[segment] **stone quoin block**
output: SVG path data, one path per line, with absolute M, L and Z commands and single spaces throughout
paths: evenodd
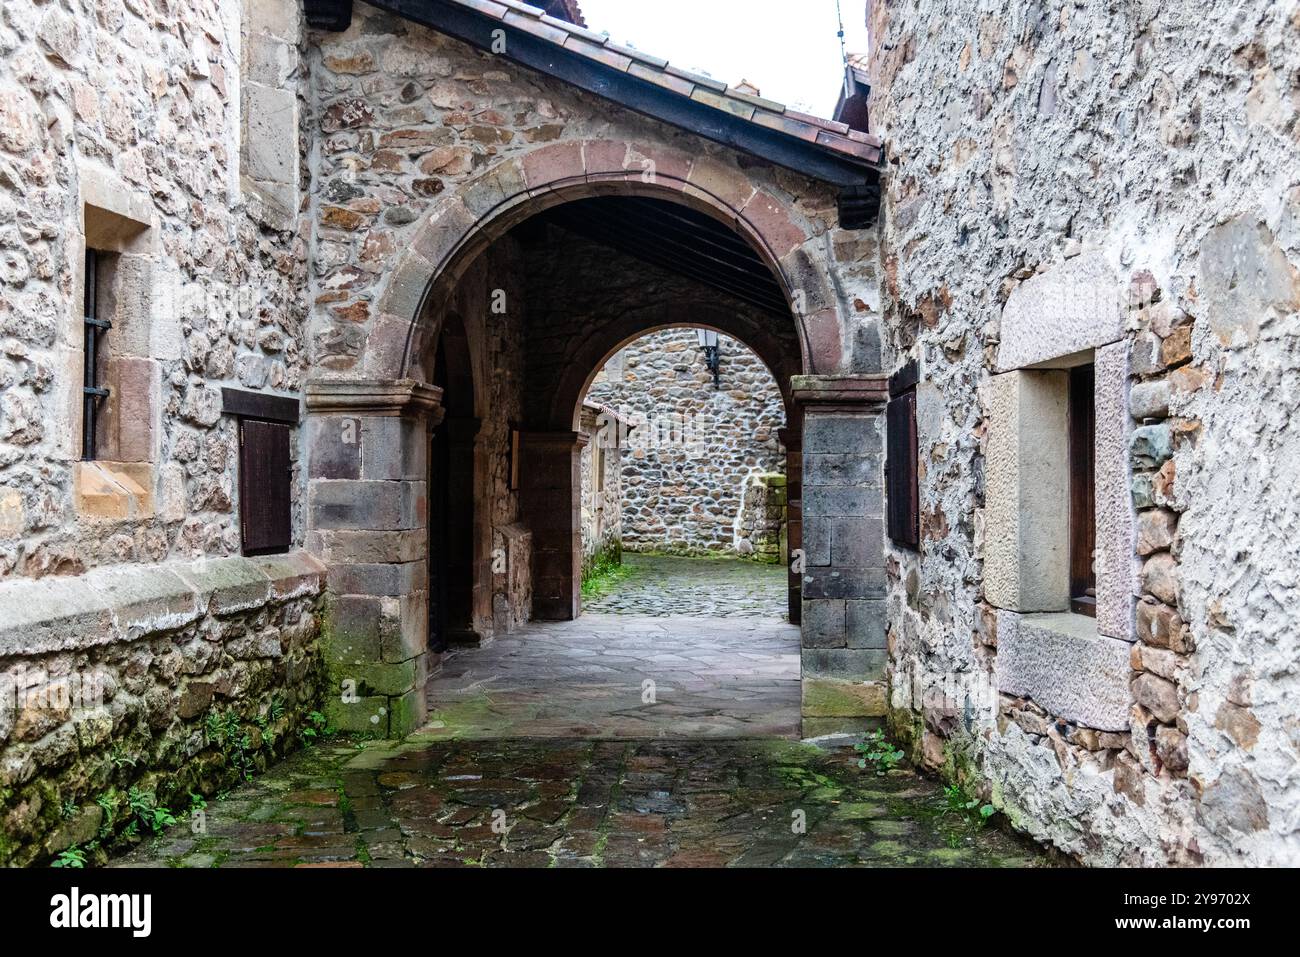
M 825 453 L 833 455 L 881 453 L 881 438 L 875 417 L 863 415 L 844 415 L 818 414 L 808 416 L 804 424 L 803 439 L 803 459 L 806 464 L 817 453 Z M 805 484 L 809 484 L 807 475 L 805 466 Z
M 319 479 L 310 482 L 309 501 L 313 526 L 319 529 L 346 529 L 399 530 L 419 527 L 425 521 L 426 491 L 424 482 L 406 481 L 327 480 Z
M 805 599 L 858 599 L 883 598 L 885 594 L 885 573 L 883 567 L 864 567 L 833 566 L 829 567 L 813 567 L 806 570 L 803 579 L 803 594 Z
M 373 416 L 361 420 L 361 479 L 377 481 L 404 480 L 422 482 L 428 474 L 427 429 L 426 424 L 408 418 L 395 416 Z
M 883 496 L 879 486 L 821 486 L 814 484 L 806 476 L 802 500 L 805 514 L 827 517 L 848 516 L 867 518 L 881 515 Z
M 846 604 L 846 642 L 848 648 L 882 650 L 887 647 L 886 633 L 887 629 L 887 609 L 886 602 L 882 600 L 848 600 Z
M 878 567 L 884 565 L 883 523 L 881 519 L 856 517 L 846 518 L 826 518 L 831 530 L 831 549 L 830 564 L 836 567 Z
M 846 623 L 845 602 L 841 599 L 810 602 L 802 622 L 803 645 L 807 648 L 844 648 L 846 644 Z
M 424 561 L 401 563 L 365 564 L 337 564 L 329 571 L 328 582 L 330 592 L 340 595 L 396 596 L 406 594 L 424 585 L 426 572 Z
M 804 648 L 801 657 L 804 678 L 816 677 L 855 681 L 878 680 L 883 678 L 887 655 L 884 650 L 870 649 L 816 649 Z
M 880 486 L 882 481 L 881 466 L 881 456 L 876 454 L 856 454 L 815 453 L 804 456 L 804 479 L 806 484 L 821 486 Z
M 309 473 L 315 479 L 361 479 L 362 420 L 358 417 L 333 416 L 311 416 L 306 423 Z

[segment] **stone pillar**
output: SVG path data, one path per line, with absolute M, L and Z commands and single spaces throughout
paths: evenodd
M 306 388 L 309 532 L 308 548 L 328 565 L 328 612 L 322 639 L 331 686 L 326 704 L 331 723 L 343 730 L 375 732 L 387 737 L 400 737 L 420 726 L 426 714 L 425 687 L 428 674 L 428 558 L 427 493 L 429 431 L 441 416 L 440 389 L 413 380 L 309 383 Z
M 524 520 L 532 532 L 533 618 L 537 620 L 572 620 L 581 613 L 581 581 L 582 559 L 581 528 L 581 452 L 591 438 L 582 432 L 561 431 L 557 432 L 526 432 L 521 434 L 520 492 Z
M 884 572 L 882 462 L 884 408 L 887 397 L 887 377 L 880 375 L 797 376 L 792 379 L 793 395 L 802 412 L 802 664 L 804 735 L 812 736 L 839 731 L 856 731 L 878 724 L 885 711 L 885 576 Z
M 787 519 L 786 536 L 788 555 L 786 559 L 787 569 L 788 618 L 791 623 L 798 625 L 802 620 L 802 573 L 796 570 L 793 557 L 802 547 L 802 434 L 798 425 L 778 430 L 778 438 L 786 452 L 786 471 Z

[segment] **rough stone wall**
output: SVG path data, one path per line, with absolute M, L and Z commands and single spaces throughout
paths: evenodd
M 0 584 L 0 866 L 39 862 L 74 846 L 91 857 L 116 842 L 150 834 L 149 810 L 166 808 L 178 815 L 191 807 L 191 793 L 209 795 L 233 784 L 295 748 L 320 701 L 322 678 L 318 618 L 325 566 L 300 552 L 262 559 L 230 558 L 99 568 L 83 575 L 41 580 L 14 579 Z
M 918 757 L 991 797 L 1016 825 L 1090 863 L 1298 863 L 1300 794 L 1287 783 L 1300 752 L 1296 529 L 1300 508 L 1286 486 L 1298 454 L 1294 429 L 1300 298 L 1299 6 L 1262 0 L 1226 6 L 1067 0 L 1011 8 L 982 0 L 872 3 L 873 118 L 891 156 L 882 243 L 887 329 L 886 370 L 917 358 L 922 541 L 920 554 L 891 548 L 889 636 L 896 726 L 911 735 Z M 1122 440 L 1097 472 L 1117 466 L 1130 476 L 1136 531 L 1126 587 L 1136 598 L 1128 728 L 1106 733 L 1073 724 L 1022 698 L 997 697 L 998 617 L 985 597 L 984 453 L 1004 305 L 1019 284 L 1081 255 L 1100 256 L 1111 279 L 1089 290 L 1124 303 L 1122 342 L 1128 344 L 1130 423 L 1112 422 Z M 1042 315 L 1048 332 L 1073 304 Z
M 0 18 L 0 340 L 0 577 L 74 574 L 103 564 L 238 553 L 236 423 L 221 415 L 221 384 L 294 393 L 303 377 L 306 246 L 296 229 L 296 199 L 287 211 L 241 190 L 240 123 L 241 29 L 284 34 L 281 86 L 292 91 L 299 81 L 297 4 L 249 1 L 249 22 L 242 25 L 240 3 L 152 4 L 75 1 L 70 4 L 6 3 Z M 130 357 L 108 402 L 116 419 L 142 419 L 141 449 L 107 478 L 81 463 L 82 299 L 82 202 L 126 211 L 144 227 L 120 247 L 115 291 L 122 312 L 103 340 L 110 356 Z M 84 229 L 95 243 L 95 217 L 87 210 Z M 295 503 L 295 532 L 301 542 L 301 508 Z
M 206 725 L 218 715 L 250 768 L 291 747 L 318 694 L 317 608 L 322 568 L 299 554 L 250 562 L 239 554 L 237 422 L 222 414 L 222 386 L 296 394 L 304 376 L 306 244 L 298 230 L 299 183 L 306 172 L 296 109 L 303 94 L 300 5 L 276 0 L 182 4 L 73 0 L 69 3 L 7 2 L 0 17 L 0 519 L 0 862 L 29 862 L 76 844 L 111 841 L 131 824 L 130 798 L 180 809 L 189 795 L 230 781 L 230 756 Z M 103 251 L 99 302 L 114 328 L 101 334 L 101 364 L 112 393 L 103 403 L 98 462 L 81 462 L 84 250 Z M 64 691 L 88 675 L 103 677 L 102 708 L 69 707 Z M 294 543 L 303 542 L 303 507 L 294 442 Z M 241 128 L 257 129 L 256 150 L 241 149 Z
M 787 490 L 786 475 L 779 473 L 762 473 L 753 476 L 743 490 L 741 506 L 736 524 L 736 548 L 740 554 L 766 563 L 785 563 L 787 549 L 786 530 L 787 508 Z
M 785 423 L 785 405 L 770 372 L 750 349 L 730 337 L 720 335 L 720 389 L 715 389 L 694 329 L 668 329 L 639 338 L 610 359 L 592 382 L 587 399 L 617 409 L 632 425 L 623 464 L 623 542 L 625 549 L 680 554 L 753 553 L 753 543 L 739 532 L 742 501 L 755 475 L 784 472 L 784 455 L 776 434 Z

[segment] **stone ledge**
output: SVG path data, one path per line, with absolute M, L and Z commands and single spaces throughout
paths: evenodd
M 279 601 L 321 593 L 326 568 L 305 552 L 261 558 L 234 557 L 148 565 L 120 565 L 94 569 L 81 576 L 10 580 L 0 584 L 0 658 L 36 655 L 138 639 L 141 635 L 171 631 L 196 621 L 204 613 L 221 615 L 254 608 L 273 600 Z
M 1129 727 L 1130 691 L 1130 645 L 1125 641 L 1098 635 L 1094 619 L 1070 613 L 1022 615 L 1006 611 L 998 611 L 996 677 L 999 692 L 1030 698 L 1054 716 L 1101 731 L 1123 731 Z

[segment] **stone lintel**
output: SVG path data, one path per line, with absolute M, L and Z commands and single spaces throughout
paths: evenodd
M 442 414 L 441 401 L 443 389 L 412 379 L 395 380 L 316 380 L 307 384 L 304 391 L 308 411 L 313 414 L 347 414 L 365 416 L 403 416 L 416 417 L 429 416 L 439 422 Z

